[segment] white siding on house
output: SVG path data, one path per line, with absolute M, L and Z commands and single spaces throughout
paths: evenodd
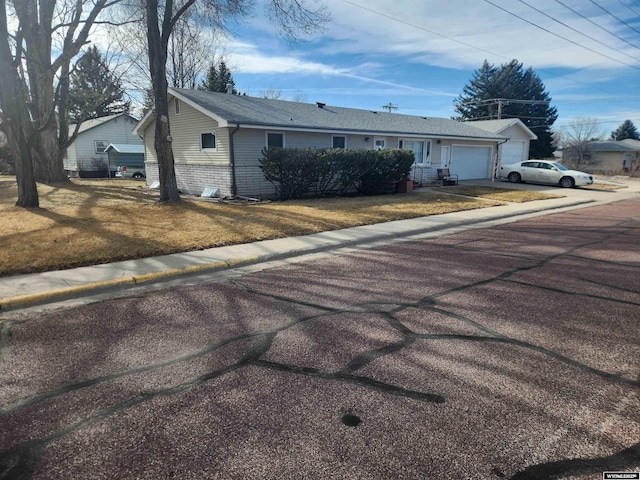
M 109 143 L 134 144 L 143 144 L 143 140 L 131 132 L 137 123 L 125 116 L 120 116 L 109 121 L 78 134 L 77 138 L 68 149 L 67 153 L 67 157 L 64 163 L 66 170 L 75 171 L 80 163 L 80 168 L 91 170 L 94 165 L 108 165 L 108 154 L 104 153 L 96 153 L 95 145 L 95 141 L 103 141 Z

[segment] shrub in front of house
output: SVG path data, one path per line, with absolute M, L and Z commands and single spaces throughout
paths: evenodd
M 396 183 L 409 174 L 414 160 L 413 152 L 406 150 L 336 149 L 288 148 L 264 149 L 260 167 L 267 180 L 274 185 L 277 193 L 282 200 L 300 198 L 306 196 L 324 197 L 329 196 L 339 196 L 354 192 L 365 195 L 373 195 L 394 192 Z
M 369 165 L 369 168 L 365 168 L 363 173 L 358 182 L 354 185 L 357 191 L 364 195 L 374 195 L 394 192 L 396 183 L 409 175 L 412 166 L 414 162 L 414 155 L 412 151 L 400 149 L 385 149 L 375 151 L 376 155 L 373 163 Z

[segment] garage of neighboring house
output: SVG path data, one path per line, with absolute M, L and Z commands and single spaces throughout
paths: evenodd
M 450 172 L 455 175 L 461 180 L 471 179 L 488 178 L 490 174 L 491 162 L 493 148 L 482 146 L 469 146 L 453 145 L 451 155 L 450 168 Z

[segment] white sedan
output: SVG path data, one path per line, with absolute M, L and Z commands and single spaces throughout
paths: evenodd
M 593 184 L 594 177 L 587 173 L 570 169 L 556 162 L 541 160 L 530 160 L 526 161 L 500 166 L 498 173 L 498 178 L 507 179 L 512 183 L 525 182 L 557 185 L 568 188 Z

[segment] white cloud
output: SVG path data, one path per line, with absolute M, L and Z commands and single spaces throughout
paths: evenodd
M 550 0 L 530 0 L 531 4 L 579 31 L 583 31 L 598 40 L 614 47 L 614 49 L 588 39 L 542 15 L 523 4 L 504 0 L 493 0 L 497 4 L 546 29 L 570 39 L 579 44 L 575 45 L 522 21 L 487 3 L 476 0 L 451 0 L 447 2 L 438 1 L 396 0 L 391 4 L 388 0 L 332 0 L 330 4 L 334 19 L 325 37 L 329 44 L 322 50 L 327 54 L 362 53 L 411 57 L 412 61 L 444 67 L 465 69 L 478 67 L 485 58 L 498 63 L 516 58 L 526 64 L 541 68 L 565 67 L 574 68 L 592 68 L 596 67 L 625 68 L 620 63 L 587 50 L 580 45 L 593 49 L 622 62 L 640 66 L 640 60 L 634 60 L 625 55 L 637 56 L 634 49 L 620 40 L 595 27 L 560 5 Z M 620 24 L 613 17 L 600 15 L 592 19 L 609 30 L 620 30 Z M 575 10 L 587 11 L 579 6 Z
M 228 55 L 234 66 L 234 70 L 239 73 L 252 74 L 285 74 L 308 75 L 318 75 L 347 78 L 363 82 L 385 86 L 418 94 L 422 89 L 394 82 L 381 80 L 363 74 L 379 68 L 380 65 L 374 62 L 368 62 L 346 68 L 338 67 L 323 63 L 310 61 L 295 55 L 274 55 L 261 52 L 258 46 L 246 42 L 232 41 L 228 49 Z

